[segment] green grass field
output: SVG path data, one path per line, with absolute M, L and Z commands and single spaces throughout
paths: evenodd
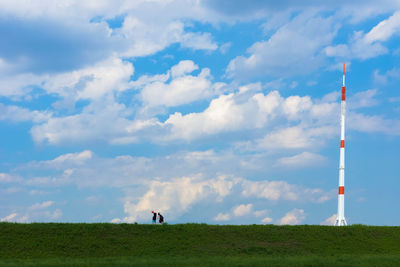
M 70 224 L 38 223 L 28 224 L 0 223 L 0 266 L 154 266 L 158 265 L 181 266 L 213 266 L 217 265 L 228 266 L 400 266 L 400 227 L 350 226 L 346 227 L 312 226 L 305 225 L 301 226 L 250 225 L 236 226 L 223 226 L 200 224 L 156 225 L 124 224 Z

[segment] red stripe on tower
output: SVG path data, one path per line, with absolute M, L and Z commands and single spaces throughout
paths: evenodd
M 343 140 L 341 140 L 340 145 L 341 148 L 344 148 L 345 146 L 345 141 Z
M 341 100 L 344 101 L 346 100 L 346 88 L 344 85 L 342 88 L 341 94 L 342 92 L 342 95 Z
M 344 195 L 344 186 L 339 186 L 339 195 Z

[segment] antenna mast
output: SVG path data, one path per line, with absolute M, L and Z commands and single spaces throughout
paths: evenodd
M 347 223 L 344 214 L 344 187 L 345 155 L 345 121 L 346 101 L 345 103 L 346 98 L 345 75 L 345 62 L 343 65 L 343 83 L 341 93 L 341 118 L 340 122 L 341 126 L 340 154 L 339 174 L 338 207 L 337 218 L 335 222 L 335 226 L 343 226 L 347 225 Z

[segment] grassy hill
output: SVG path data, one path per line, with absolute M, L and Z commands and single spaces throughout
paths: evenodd
M 400 227 L 350 226 L 346 227 L 312 226 L 305 225 L 299 226 L 252 225 L 232 226 L 223 226 L 200 224 L 156 225 L 124 224 L 74 224 L 40 223 L 26 224 L 0 223 L 0 266 L 33 266 L 37 265 L 44 266 L 62 265 L 67 266 L 103 266 L 158 265 L 223 265 L 230 266 L 234 265 L 317 266 L 366 266 L 400 266 Z

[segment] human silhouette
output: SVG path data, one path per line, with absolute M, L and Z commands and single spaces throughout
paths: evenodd
M 159 223 L 162 224 L 163 224 L 164 220 L 164 217 L 159 213 L 158 212 L 159 219 Z

